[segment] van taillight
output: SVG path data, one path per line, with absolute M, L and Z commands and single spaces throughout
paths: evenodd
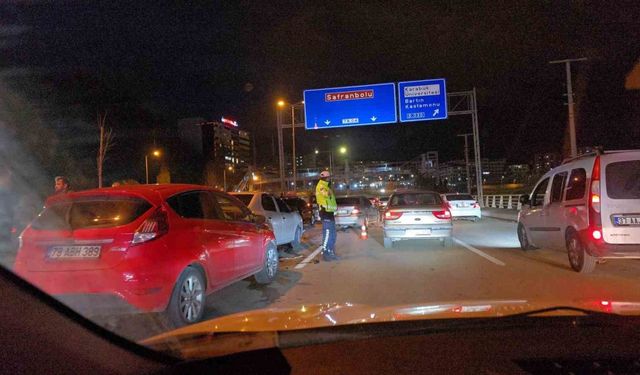
M 593 238 L 597 240 L 602 239 L 601 226 L 602 226 L 601 219 L 601 199 L 600 176 L 600 156 L 596 156 L 591 177 L 589 201 L 589 222 Z
M 168 233 L 169 229 L 167 213 L 162 208 L 158 208 L 151 216 L 144 221 L 136 231 L 133 236 L 132 245 L 143 243 L 158 238 L 167 233 Z
M 592 231 L 592 237 L 596 240 L 600 240 L 602 237 L 602 232 L 598 229 Z

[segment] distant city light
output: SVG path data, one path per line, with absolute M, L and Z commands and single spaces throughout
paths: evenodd
M 238 125 L 237 121 L 232 120 L 224 117 L 221 117 L 221 122 L 227 124 L 237 127 Z

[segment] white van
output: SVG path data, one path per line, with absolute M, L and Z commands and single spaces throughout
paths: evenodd
M 564 161 L 562 165 L 546 173 L 535 186 L 531 194 L 521 196 L 522 209 L 518 216 L 518 236 L 522 249 L 526 250 L 538 247 L 566 249 L 571 267 L 576 271 L 584 273 L 593 271 L 598 259 L 617 258 L 640 258 L 640 150 L 628 150 L 624 151 L 610 151 L 588 154 Z

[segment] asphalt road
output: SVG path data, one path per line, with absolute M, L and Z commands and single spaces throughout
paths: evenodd
M 409 241 L 397 243 L 393 249 L 383 249 L 381 227 L 370 228 L 368 239 L 361 239 L 356 231 L 338 232 L 337 253 L 343 258 L 337 262 L 324 262 L 310 256 L 320 243 L 320 226 L 307 229 L 304 238 L 303 257 L 281 261 L 277 280 L 268 286 L 260 286 L 249 280 L 244 280 L 212 294 L 207 298 L 207 319 L 249 310 L 271 307 L 295 307 L 303 304 L 345 302 L 379 306 L 444 302 L 467 300 L 502 300 L 506 299 L 552 301 L 593 300 L 640 301 L 640 260 L 611 260 L 598 266 L 592 274 L 582 275 L 571 270 L 565 252 L 542 249 L 524 252 L 518 246 L 515 223 L 487 218 L 477 222 L 454 222 L 454 241 L 450 246 L 442 247 L 439 241 Z M 138 340 L 170 329 L 161 314 L 141 314 L 115 317 L 97 316 L 91 318 L 100 324 L 131 339 Z

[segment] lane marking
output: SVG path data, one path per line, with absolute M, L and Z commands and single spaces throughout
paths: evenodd
M 456 238 L 453 238 L 453 241 L 464 247 L 470 251 L 488 260 L 497 265 L 501 266 L 505 266 L 506 264 L 498 259 L 493 257 L 486 253 Z
M 322 246 L 319 246 L 318 248 L 309 255 L 302 261 L 293 268 L 295 269 L 301 269 L 303 268 L 315 258 L 322 250 Z

